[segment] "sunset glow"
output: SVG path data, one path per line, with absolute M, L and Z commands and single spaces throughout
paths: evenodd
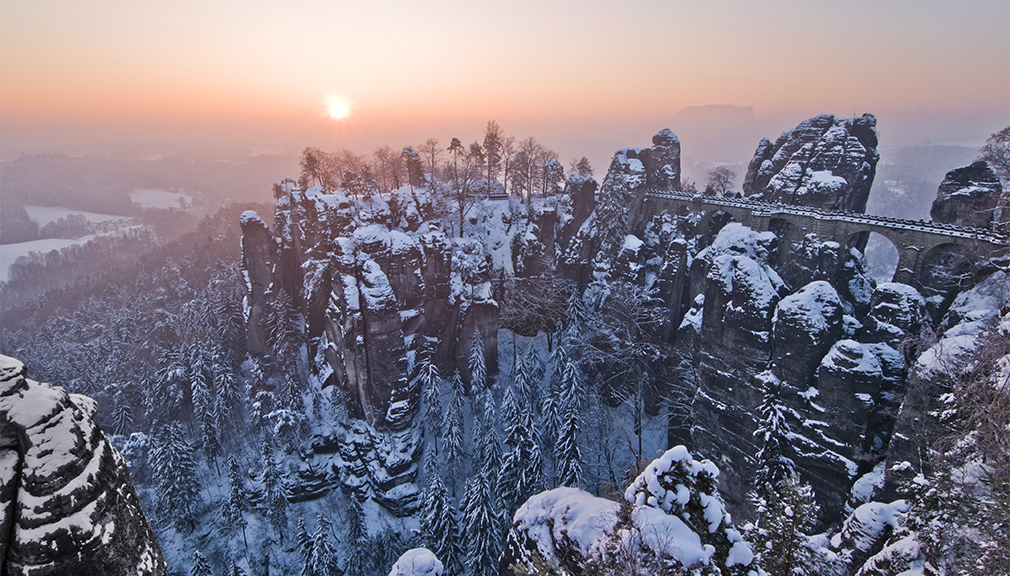
M 350 147 L 366 150 L 388 143 L 399 145 L 478 131 L 491 118 L 519 137 L 536 134 L 566 155 L 582 154 L 580 147 L 597 146 L 608 156 L 618 146 L 635 144 L 664 126 L 683 132 L 672 120 L 685 108 L 717 104 L 750 107 L 767 126 L 759 131 L 769 138 L 815 113 L 878 115 L 883 142 L 922 139 L 903 126 L 950 126 L 961 132 L 930 137 L 937 141 L 981 140 L 1010 120 L 1010 7 L 1005 0 L 987 0 L 958 4 L 941 1 L 850 2 L 841 10 L 830 4 L 779 0 L 761 3 L 728 0 L 710 3 L 643 0 L 621 9 L 603 1 L 502 4 L 440 0 L 435 2 L 343 3 L 302 0 L 296 6 L 188 0 L 133 3 L 56 0 L 52 3 L 10 2 L 0 3 L 0 121 L 5 125 L 117 126 L 125 130 L 160 130 L 218 139 L 254 138 L 257 142 Z M 352 111 L 346 98 L 319 99 L 336 85 L 355 94 L 353 135 L 347 121 Z M 586 132 L 601 142 L 587 142 Z
M 328 114 L 331 119 L 339 121 L 348 118 L 350 114 L 350 108 L 346 101 L 335 99 L 329 99 L 327 106 Z

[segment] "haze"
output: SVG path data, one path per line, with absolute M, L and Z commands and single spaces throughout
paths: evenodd
M 141 2 L 55 0 L 47 3 L 11 1 L 0 4 L 0 116 L 4 156 L 46 148 L 83 150 L 115 142 L 212 141 L 267 146 L 345 148 L 366 152 L 382 144 L 401 146 L 435 138 L 477 139 L 486 121 L 495 118 L 511 135 L 534 135 L 566 159 L 587 154 L 602 169 L 617 147 L 648 145 L 651 133 L 668 126 L 681 136 L 685 157 L 718 162 L 747 162 L 761 136 L 774 136 L 817 113 L 877 115 L 882 148 L 925 143 L 976 145 L 1010 122 L 1010 5 L 1004 0 L 970 2 L 858 1 L 843 4 L 790 1 L 644 2 L 405 2 L 357 3 L 302 0 L 288 3 L 184 0 Z M 334 97 L 350 105 L 348 118 L 334 121 L 327 110 Z

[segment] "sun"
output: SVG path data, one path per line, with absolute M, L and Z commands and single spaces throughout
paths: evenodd
M 334 120 L 342 120 L 348 118 L 350 114 L 349 104 L 343 100 L 331 98 L 327 104 L 327 112 L 330 118 Z

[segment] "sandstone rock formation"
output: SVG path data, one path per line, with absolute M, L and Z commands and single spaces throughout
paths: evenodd
M 254 213 L 243 214 L 243 263 L 249 283 L 248 334 L 252 337 L 265 333 L 259 310 L 285 289 L 303 317 L 314 371 L 323 383 L 343 389 L 348 416 L 337 450 L 341 456 L 340 480 L 361 499 L 372 497 L 397 514 L 411 514 L 419 504 L 419 491 L 414 483 L 423 442 L 413 420 L 421 405 L 416 365 L 420 355 L 430 353 L 445 376 L 457 369 L 469 383 L 468 361 L 474 338 L 481 338 L 490 375 L 497 371 L 498 305 L 492 295 L 490 256 L 480 242 L 450 238 L 438 228 L 419 230 L 420 219 L 432 209 L 427 189 L 395 191 L 386 198 L 357 199 L 317 187 L 306 190 L 281 186 L 271 233 Z
M 1004 196 L 1001 182 L 987 162 L 979 161 L 968 166 L 957 168 L 948 172 L 939 187 L 930 211 L 932 221 L 964 226 L 991 228 L 994 222 L 1010 220 L 1010 205 Z
M 771 202 L 798 204 L 832 210 L 864 212 L 878 161 L 876 123 L 874 115 L 865 114 L 858 118 L 837 119 L 831 115 L 821 115 L 801 122 L 796 128 L 784 132 L 773 145 L 768 139 L 762 139 L 748 168 L 743 185 L 744 194 Z
M 71 574 L 85 576 L 165 575 L 167 570 L 157 539 L 143 514 L 124 458 L 92 420 L 98 406 L 89 398 L 26 379 L 24 364 L 12 358 L 0 355 L 0 539 L 0 573 L 12 575 L 58 576 Z

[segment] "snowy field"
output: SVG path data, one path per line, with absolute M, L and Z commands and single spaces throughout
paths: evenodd
M 173 208 L 181 208 L 180 200 L 184 200 L 186 205 L 190 205 L 193 199 L 190 195 L 183 193 L 179 193 L 157 188 L 137 188 L 129 193 L 130 198 L 133 203 L 145 208 L 158 208 L 162 209 Z
M 36 252 L 47 253 L 53 250 L 60 250 L 66 247 L 76 244 L 84 244 L 95 236 L 91 235 L 76 240 L 62 239 L 46 239 L 10 244 L 0 245 L 0 279 L 6 282 L 8 279 L 9 268 L 15 262 L 18 257 L 27 255 L 31 252 Z
M 73 214 L 83 215 L 90 223 L 97 223 L 107 221 L 112 221 L 130 217 L 127 216 L 104 214 L 77 210 L 61 207 L 37 206 L 26 206 L 24 207 L 30 218 L 42 226 Z

